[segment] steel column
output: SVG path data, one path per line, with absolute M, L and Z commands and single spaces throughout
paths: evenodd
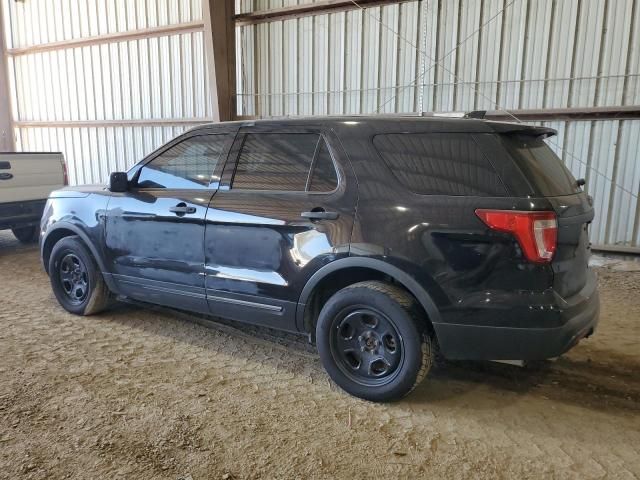
M 236 78 L 234 0 L 202 0 L 205 31 L 204 38 L 207 61 L 207 68 L 209 75 L 209 84 L 213 109 L 213 116 L 216 121 L 234 120 L 236 113 Z
M 15 151 L 15 142 L 13 130 L 13 126 L 10 97 L 7 62 L 7 55 L 5 41 L 5 35 L 3 13 L 3 8 L 0 3 L 0 151 Z

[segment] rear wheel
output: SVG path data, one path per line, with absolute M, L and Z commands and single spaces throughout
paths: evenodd
M 12 232 L 19 241 L 24 244 L 34 243 L 38 240 L 39 230 L 38 226 L 30 226 L 26 227 L 21 227 L 13 228 Z
M 106 308 L 110 302 L 110 294 L 96 263 L 88 249 L 77 236 L 70 236 L 62 239 L 54 245 L 50 257 L 48 270 L 53 291 L 60 305 L 69 312 L 80 315 L 89 315 L 98 313 Z
M 399 287 L 379 281 L 368 281 L 355 284 L 337 292 L 324 306 L 319 316 L 316 331 L 317 344 L 322 362 L 329 375 L 339 386 L 352 395 L 372 401 L 391 401 L 403 397 L 419 384 L 429 371 L 433 362 L 432 340 L 424 326 L 424 319 L 420 318 L 420 310 L 412 296 Z

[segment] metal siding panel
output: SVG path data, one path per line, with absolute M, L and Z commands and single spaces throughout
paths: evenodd
M 502 27 L 502 16 L 503 0 L 485 0 L 483 15 L 481 21 L 484 26 L 481 31 L 480 47 L 478 69 L 478 86 L 476 96 L 476 108 L 481 110 L 490 109 L 494 109 L 497 101 L 497 85 L 496 81 L 498 78 L 500 58 L 500 43 Z
M 420 80 L 421 91 L 420 95 L 421 99 L 417 108 L 423 112 L 429 112 L 434 111 L 434 106 L 436 75 L 436 71 L 433 65 L 437 62 L 438 12 L 440 0 L 424 0 L 421 2 L 421 32 L 419 76 Z
M 632 21 L 632 34 L 629 38 L 628 47 L 629 51 L 627 52 L 629 61 L 626 70 L 627 74 L 633 75 L 626 80 L 623 105 L 640 105 L 640 0 L 634 0 L 634 15 Z
M 436 91 L 434 97 L 434 105 L 436 111 L 449 111 L 454 110 L 453 99 L 454 101 L 454 85 L 456 81 L 456 60 L 458 52 L 456 47 L 459 39 L 458 30 L 459 8 L 459 0 L 449 0 L 441 3 L 440 6 L 438 42 L 437 63 L 435 67 L 436 73 Z
M 397 87 L 395 91 L 397 96 L 396 105 L 396 111 L 401 112 L 410 112 L 414 110 L 415 106 L 416 85 L 418 58 L 421 41 L 419 28 L 420 20 L 420 2 L 412 2 L 400 4 L 400 26 L 399 31 L 407 41 L 399 39 L 398 43 L 397 76 L 396 83 Z
M 342 12 L 329 15 L 329 63 L 328 96 L 329 114 L 340 114 L 344 113 L 344 97 L 345 57 L 345 35 L 346 13 Z
M 614 180 L 617 186 L 614 190 L 608 221 L 609 226 L 606 244 L 613 245 L 640 246 L 639 238 L 633 239 L 634 225 L 639 206 L 638 197 L 640 181 L 640 164 L 637 160 L 637 153 L 640 149 L 640 120 L 621 121 L 621 127 L 620 141 L 617 145 L 617 166 Z
M 364 55 L 363 46 L 363 32 L 364 12 L 361 10 L 354 10 L 346 13 L 345 65 L 345 113 L 353 114 L 362 112 L 361 105 L 362 65 Z
M 519 81 L 521 79 L 526 22 L 527 0 L 519 0 L 517 4 L 513 4 L 504 11 L 504 31 L 502 34 L 503 41 L 501 47 L 501 65 L 498 103 L 500 108 L 513 109 L 517 109 L 519 104 L 521 85 Z
M 602 0 L 582 0 L 580 11 L 577 34 L 573 55 L 573 62 L 571 86 L 571 96 L 569 100 L 569 106 L 586 107 L 595 105 L 596 87 L 596 80 L 599 64 L 605 4 Z
M 591 239 L 593 243 L 604 244 L 606 240 L 605 235 L 610 196 L 612 185 L 613 168 L 615 156 L 615 142 L 617 135 L 619 121 L 600 121 L 594 123 L 592 130 L 592 148 L 589 163 L 587 191 L 593 196 L 594 201 L 595 217 L 591 227 Z
M 476 88 L 475 81 L 478 64 L 477 65 L 478 56 L 479 32 L 476 32 L 479 26 L 479 21 L 482 9 L 482 3 L 474 0 L 461 0 L 459 13 L 460 17 L 459 21 L 460 27 L 459 37 L 460 41 L 469 38 L 458 47 L 457 54 L 457 63 L 456 68 L 457 78 L 453 80 L 455 91 L 455 99 L 454 110 L 461 111 L 470 111 L 474 109 L 475 105 L 475 92 Z
M 578 0 L 564 0 L 555 3 L 555 10 L 551 19 L 552 25 L 550 33 L 551 40 L 548 46 L 547 71 L 547 79 L 565 79 L 571 77 L 572 53 L 574 49 Z M 543 107 L 555 107 L 560 108 L 568 106 L 569 92 L 569 82 L 564 80 L 558 81 L 551 80 L 545 83 L 545 98 Z
M 241 82 L 238 84 L 242 89 L 238 91 L 243 95 L 238 103 L 241 107 L 241 114 L 246 115 L 256 115 L 256 99 L 255 95 L 256 91 L 255 51 L 254 47 L 255 43 L 255 26 L 244 26 L 239 28 L 241 40 L 240 45 L 241 50 L 239 70 L 240 69 Z M 288 41 L 295 42 L 297 48 L 297 19 L 287 23 L 295 31 L 289 35 Z M 295 69 L 291 72 L 297 84 L 297 77 Z M 291 89 L 290 92 L 296 91 L 296 89 Z
M 313 17 L 314 44 L 313 63 L 314 72 L 313 79 L 313 115 L 326 115 L 328 104 L 327 98 L 328 82 L 328 63 L 329 59 L 328 44 L 329 37 L 328 32 L 328 15 L 321 15 Z
M 361 113 L 374 113 L 378 107 L 378 100 L 380 48 L 380 40 L 381 34 L 379 21 L 380 15 L 380 7 L 365 9 L 364 16 L 363 45 L 362 76 L 362 97 Z
M 522 78 L 527 80 L 522 83 L 519 105 L 520 108 L 541 108 L 543 104 L 545 81 L 539 81 L 547 76 L 547 56 L 549 52 L 549 36 L 551 25 L 552 0 L 536 0 L 528 3 L 529 15 L 527 22 L 527 38 L 524 45 Z
M 284 115 L 297 115 L 298 111 L 298 94 L 299 90 L 298 83 L 298 74 L 297 69 L 299 52 L 298 45 L 298 19 L 292 19 L 290 20 L 285 20 L 282 25 L 284 39 L 283 42 L 283 64 L 284 68 L 283 85 L 283 90 L 286 94 L 284 97 Z
M 584 121 L 578 122 L 567 122 L 567 127 L 566 140 L 564 144 L 566 149 L 563 155 L 564 162 L 571 171 L 575 178 L 586 178 L 587 174 L 587 162 L 589 155 L 589 141 L 591 134 L 592 122 Z
M 256 43 L 258 60 L 257 69 L 257 81 L 258 107 L 257 114 L 263 116 L 270 116 L 269 105 L 269 96 L 270 92 L 269 71 L 270 67 L 269 60 L 270 55 L 269 32 L 269 24 L 260 24 L 256 26 Z
M 283 105 L 283 34 L 282 21 L 268 23 L 269 37 L 269 90 L 269 115 L 274 116 L 282 116 L 284 112 Z
M 379 78 L 379 86 L 377 102 L 377 113 L 392 113 L 396 111 L 397 93 L 396 84 L 397 86 L 398 43 L 405 40 L 400 40 L 395 32 L 399 31 L 399 5 L 392 5 L 381 8 L 380 15 L 381 22 L 380 27 L 380 60 L 378 76 Z
M 605 106 L 622 104 L 625 71 L 629 46 L 628 44 L 631 25 L 633 0 L 621 0 L 613 1 L 609 0 L 608 7 L 608 16 L 606 26 L 606 32 L 600 54 L 602 59 L 601 67 L 597 74 L 606 76 L 598 82 L 595 105 Z

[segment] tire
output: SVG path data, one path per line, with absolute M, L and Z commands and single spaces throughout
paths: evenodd
M 108 307 L 111 295 L 93 257 L 78 236 L 71 236 L 63 238 L 54 245 L 50 257 L 48 270 L 53 291 L 60 305 L 71 313 L 79 315 L 90 315 L 98 313 Z
M 38 240 L 39 232 L 39 226 L 29 226 L 27 227 L 21 227 L 13 228 L 12 231 L 13 234 L 21 243 L 26 244 L 34 243 Z
M 333 381 L 349 394 L 371 401 L 382 402 L 398 400 L 412 391 L 426 376 L 435 360 L 431 336 L 426 329 L 426 319 L 422 318 L 421 311 L 413 297 L 400 287 L 379 281 L 365 281 L 346 287 L 332 296 L 321 310 L 316 327 L 316 341 L 322 364 Z

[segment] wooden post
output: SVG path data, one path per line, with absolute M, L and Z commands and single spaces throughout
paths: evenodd
M 236 77 L 234 0 L 203 0 L 204 38 L 210 89 L 213 106 L 213 116 L 215 120 L 220 121 L 233 120 L 236 116 Z
M 0 151 L 15 151 L 15 142 L 13 128 L 13 122 L 11 108 L 9 83 L 8 79 L 7 56 L 5 41 L 5 35 L 3 13 L 3 2 L 0 2 Z

